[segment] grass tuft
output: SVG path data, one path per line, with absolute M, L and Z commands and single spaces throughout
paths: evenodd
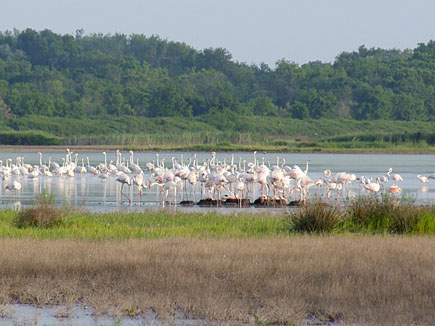
M 358 198 L 352 201 L 347 208 L 346 219 L 344 223 L 344 229 L 354 231 L 367 230 L 373 232 L 400 234 L 427 233 L 431 233 L 435 230 L 433 227 L 435 223 L 435 206 L 415 205 L 410 199 L 399 199 L 387 194 L 385 194 L 380 197 L 371 196 Z
M 62 209 L 54 207 L 54 201 L 55 197 L 53 194 L 49 194 L 45 189 L 42 193 L 36 196 L 36 202 L 38 206 L 21 210 L 16 216 L 14 220 L 14 225 L 19 228 L 34 227 L 50 228 L 61 223 L 64 219 L 66 215 Z
M 24 209 L 18 213 L 14 222 L 14 225 L 19 228 L 34 227 L 38 227 L 49 228 L 59 224 L 64 218 L 64 214 L 62 210 L 58 208 L 45 206 L 39 206 L 35 208 L 30 208 Z
M 284 219 L 284 224 L 289 231 L 305 233 L 329 233 L 335 230 L 338 226 L 342 218 L 341 212 L 337 208 L 332 207 L 318 199 L 315 200 L 315 201 L 301 208 L 300 210 L 293 212 L 288 211 Z

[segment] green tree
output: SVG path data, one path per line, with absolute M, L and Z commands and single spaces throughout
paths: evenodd
M 310 118 L 310 115 L 309 110 L 307 105 L 301 102 L 297 101 L 295 101 L 293 105 L 292 103 L 291 110 L 291 114 L 293 118 L 302 120 Z
M 358 120 L 388 119 L 392 118 L 392 114 L 393 106 L 392 102 L 393 94 L 391 90 L 386 90 L 381 86 L 377 86 L 373 88 L 366 84 L 362 84 L 359 88 L 355 89 L 353 98 L 356 102 L 352 109 L 352 117 Z
M 252 110 L 255 115 L 266 116 L 277 116 L 278 114 L 278 108 L 273 104 L 272 100 L 268 97 L 259 97 L 261 98 L 256 98 L 250 101 L 250 105 L 252 106 Z

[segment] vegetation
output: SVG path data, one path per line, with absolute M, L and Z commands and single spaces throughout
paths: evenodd
M 407 200 L 398 201 L 391 197 L 361 197 L 342 208 L 331 207 L 318 200 L 305 207 L 265 214 L 177 213 L 168 210 L 131 213 L 98 213 L 55 210 L 53 196 L 43 193 L 37 198 L 36 207 L 20 211 L 0 210 L 0 304 L 19 303 L 42 305 L 60 305 L 68 307 L 78 303 L 91 306 L 100 314 L 145 316 L 151 310 L 164 319 L 181 313 L 188 318 L 204 319 L 210 322 L 299 325 L 305 318 L 314 319 L 317 323 L 336 322 L 343 324 L 432 324 L 434 320 L 435 284 L 433 273 L 435 258 L 435 206 L 418 206 Z M 327 234 L 331 236 L 307 236 L 300 233 Z M 408 237 L 384 236 L 388 234 L 404 234 Z
M 68 239 L 47 240 L 19 239 L 0 239 L 0 304 L 19 303 L 42 305 L 63 305 L 70 307 L 78 302 L 94 308 L 97 314 L 105 312 L 118 316 L 122 314 L 146 315 L 149 310 L 163 319 L 182 314 L 188 318 L 206 319 L 208 324 L 254 324 L 255 319 L 267 325 L 300 325 L 305 318 L 315 318 L 318 324 L 334 321 L 346 325 L 434 325 L 435 283 L 433 272 L 435 265 L 435 243 L 431 237 L 386 237 L 382 236 L 326 237 L 297 236 L 290 238 L 240 239 L 188 239 L 178 238 L 149 240 L 135 239 L 124 241 L 80 241 Z
M 61 223 L 65 216 L 64 210 L 54 207 L 54 200 L 55 196 L 52 194 L 48 194 L 45 190 L 40 194 L 36 198 L 37 203 L 36 207 L 24 209 L 18 212 L 14 219 L 14 225 L 19 228 L 32 227 L 50 228 L 57 224 Z
M 308 233 L 330 233 L 336 230 L 342 218 L 342 214 L 336 207 L 330 207 L 319 199 L 317 199 L 311 204 L 303 207 L 299 210 L 295 212 L 288 212 L 287 216 L 288 224 L 288 229 L 295 232 Z
M 384 195 L 381 197 L 371 196 L 361 197 L 351 200 L 348 205 L 340 209 L 335 207 L 330 206 L 318 199 L 311 204 L 304 207 L 300 210 L 295 212 L 288 212 L 283 222 L 287 224 L 285 229 L 295 232 L 310 233 L 340 233 L 344 232 L 357 233 L 404 234 L 435 234 L 435 205 L 415 205 L 411 200 L 403 199 L 399 200 L 389 195 Z
M 40 204 L 36 207 L 23 210 L 19 212 L 4 210 L 0 212 L 0 238 L 28 237 L 37 239 L 56 238 L 71 238 L 95 240 L 114 239 L 145 238 L 149 239 L 175 237 L 202 238 L 249 238 L 286 237 L 300 233 L 324 233 L 413 234 L 435 234 L 435 206 L 416 205 L 406 200 L 399 201 L 385 194 L 382 199 L 367 197 L 358 198 L 342 208 L 336 208 L 318 200 L 300 209 L 284 209 L 279 212 L 252 214 L 243 213 L 235 214 L 223 214 L 215 212 L 201 213 L 177 213 L 165 210 L 157 212 L 151 211 L 132 213 L 93 213 L 61 210 L 47 204 Z
M 433 147 L 435 123 L 435 40 L 420 44 L 413 50 L 388 50 L 360 47 L 357 51 L 339 54 L 334 63 L 311 62 L 301 66 L 283 59 L 272 68 L 264 64 L 252 65 L 233 61 L 230 53 L 223 48 L 197 50 L 183 43 L 165 41 L 156 36 L 85 34 L 79 30 L 75 35 L 59 35 L 48 30 L 38 31 L 27 29 L 23 31 L 0 32 L 0 127 L 5 136 L 0 136 L 0 144 L 98 144 L 109 135 L 115 135 L 109 141 L 121 141 L 126 145 L 178 145 L 170 139 L 179 139 L 187 133 L 196 135 L 194 144 L 227 144 L 257 145 L 273 141 L 292 141 L 302 137 L 325 148 L 331 142 L 338 144 L 372 142 L 399 143 L 410 142 Z M 26 131 L 34 132 L 31 137 L 22 133 Z M 152 136 L 161 137 L 154 142 Z

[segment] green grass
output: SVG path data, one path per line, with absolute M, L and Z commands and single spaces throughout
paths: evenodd
M 283 208 L 281 212 L 252 214 L 244 213 L 223 214 L 218 212 L 196 213 L 177 213 L 167 210 L 132 213 L 94 213 L 75 211 L 62 213 L 62 220 L 48 226 L 20 226 L 16 222 L 21 213 L 10 210 L 0 210 L 0 238 L 19 238 L 52 239 L 66 238 L 94 240 L 144 238 L 149 239 L 178 237 L 193 238 L 262 238 L 285 237 L 301 233 L 361 234 L 418 234 L 435 235 L 435 206 L 417 206 L 406 202 L 396 203 L 387 196 L 383 200 L 362 197 L 339 210 L 317 201 L 303 209 L 287 210 Z
M 4 131 L 4 144 L 48 145 L 52 144 L 101 146 L 114 145 L 125 149 L 144 150 L 181 150 L 204 151 L 216 150 L 231 151 L 248 151 L 252 150 L 286 152 L 374 152 L 381 151 L 404 152 L 435 152 L 435 122 L 411 121 L 388 121 L 382 120 L 366 121 L 344 120 L 300 120 L 287 118 L 250 116 L 237 118 L 237 123 L 231 126 L 209 124 L 204 117 L 168 117 L 154 118 L 123 116 L 119 117 L 108 116 L 105 120 L 88 118 L 83 119 L 37 116 L 25 116 L 8 120 L 3 128 L 12 128 L 17 131 Z
M 221 238 L 252 238 L 273 237 L 286 234 L 282 229 L 282 222 L 280 216 L 266 215 L 232 214 L 205 213 L 175 213 L 167 211 L 135 213 L 105 213 L 97 214 L 74 212 L 68 215 L 63 222 L 50 228 L 36 227 L 18 228 L 13 225 L 17 213 L 12 210 L 0 211 L 0 237 L 7 237 L 16 238 L 27 237 L 39 239 L 52 238 L 70 238 L 99 240 L 110 239 L 145 238 L 150 239 L 170 237 Z
M 226 151 L 238 152 L 251 151 L 274 152 L 288 152 L 301 153 L 305 152 L 312 153 L 312 152 L 319 153 L 383 153 L 387 152 L 396 153 L 435 153 L 435 147 L 410 143 L 406 145 L 405 144 L 397 145 L 390 143 L 376 144 L 378 143 L 335 143 L 328 142 L 326 143 L 320 142 L 315 146 L 306 146 L 302 144 L 295 143 L 284 146 L 279 146 L 260 144 L 245 145 L 224 143 L 199 145 L 155 145 L 151 146 L 133 145 L 123 145 L 116 147 L 124 150 L 145 151 Z
M 45 132 L 38 131 L 21 131 L 17 132 L 17 131 L 4 130 L 0 132 L 0 144 L 7 145 L 56 145 L 60 144 L 62 140 L 60 137 L 54 136 Z

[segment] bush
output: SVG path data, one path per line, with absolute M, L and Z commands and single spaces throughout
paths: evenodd
M 66 214 L 62 209 L 57 208 L 53 206 L 55 197 L 53 194 L 49 194 L 44 190 L 41 194 L 36 197 L 37 206 L 36 207 L 24 209 L 19 212 L 14 221 L 14 225 L 20 228 L 29 227 L 40 227 L 49 228 L 53 226 L 61 223 L 64 219 Z
M 431 225 L 434 225 L 435 213 L 435 208 L 432 206 L 421 206 L 415 205 L 410 199 L 397 199 L 391 195 L 385 194 L 380 197 L 371 196 L 358 198 L 350 203 L 347 209 L 345 227 L 352 230 L 366 230 L 399 234 L 419 232 L 430 232 Z
M 294 212 L 288 212 L 285 217 L 287 226 L 292 231 L 307 233 L 326 233 L 334 231 L 338 226 L 342 219 L 341 214 L 337 209 L 332 207 L 318 199 L 302 207 L 301 209 Z
M 346 220 L 346 228 L 376 230 L 386 230 L 389 225 L 389 210 L 391 209 L 392 203 L 389 197 L 380 198 L 376 196 L 357 197 L 355 200 L 351 201 L 347 209 Z
M 61 143 L 61 138 L 42 132 L 37 131 L 0 131 L 0 144 L 7 145 L 57 145 Z

